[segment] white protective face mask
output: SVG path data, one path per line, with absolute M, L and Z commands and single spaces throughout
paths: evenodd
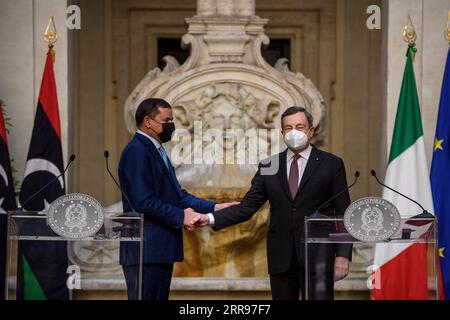
M 298 150 L 303 148 L 307 145 L 308 141 L 308 137 L 303 131 L 299 131 L 294 129 L 290 131 L 283 137 L 285 142 L 288 147 L 294 150 Z

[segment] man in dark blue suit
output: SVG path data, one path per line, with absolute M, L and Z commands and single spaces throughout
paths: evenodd
M 144 248 L 142 298 L 148 300 L 168 300 L 174 262 L 183 261 L 183 251 L 182 230 L 184 225 L 186 229 L 191 231 L 199 217 L 197 213 L 210 213 L 235 204 L 231 203 L 216 204 L 213 202 L 197 198 L 182 189 L 176 177 L 174 169 L 161 143 L 169 142 L 175 129 L 171 106 L 165 100 L 151 98 L 145 100 L 138 106 L 135 116 L 136 124 L 138 129 L 134 137 L 123 150 L 119 164 L 119 179 L 124 192 L 129 198 L 132 208 L 124 196 L 123 205 L 124 212 L 135 211 L 144 214 Z M 127 284 L 129 299 L 138 299 L 138 273 L 139 249 L 136 243 L 129 242 L 121 244 L 120 258 Z

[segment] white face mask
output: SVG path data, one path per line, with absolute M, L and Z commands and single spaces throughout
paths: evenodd
M 306 134 L 302 131 L 299 131 L 294 129 L 290 131 L 284 136 L 284 140 L 286 144 L 290 149 L 297 150 L 304 148 L 307 144 L 308 142 L 308 138 Z

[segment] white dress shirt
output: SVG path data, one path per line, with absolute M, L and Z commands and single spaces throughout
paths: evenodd
M 152 142 L 155 146 L 157 149 L 158 151 L 161 146 L 161 144 L 155 139 L 138 129 L 136 132 L 137 133 L 144 136 L 145 137 L 152 141 Z

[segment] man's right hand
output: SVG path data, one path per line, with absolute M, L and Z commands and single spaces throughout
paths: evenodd
M 208 215 L 206 214 L 199 214 L 198 220 L 197 221 L 195 225 L 195 227 L 203 227 L 209 225 L 210 225 L 210 220 Z
M 198 221 L 200 218 L 200 214 L 196 213 L 192 208 L 188 208 L 184 210 L 184 219 L 183 223 L 187 231 L 192 231 L 195 229 L 195 225 Z

